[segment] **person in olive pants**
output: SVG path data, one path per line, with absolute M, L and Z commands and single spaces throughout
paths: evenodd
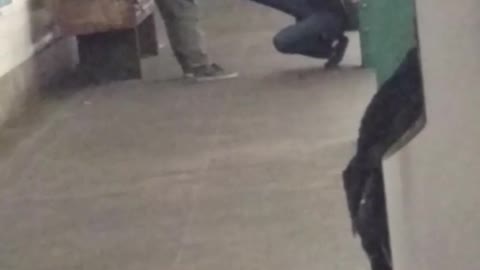
M 185 77 L 201 81 L 232 78 L 237 76 L 238 74 L 234 72 L 228 72 L 218 65 L 210 61 L 209 57 L 206 51 L 204 37 L 203 33 L 199 26 L 199 7 L 195 0 L 155 0 L 164 22 L 173 52 L 184 73 Z

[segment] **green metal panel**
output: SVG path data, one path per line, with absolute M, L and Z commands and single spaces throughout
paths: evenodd
M 415 0 L 362 0 L 360 11 L 360 27 L 363 64 L 367 67 L 375 69 L 379 83 L 384 82 L 393 72 L 397 68 L 408 49 L 414 46 L 416 42 L 415 27 Z

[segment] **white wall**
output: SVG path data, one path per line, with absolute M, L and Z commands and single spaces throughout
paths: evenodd
M 431 270 L 480 270 L 480 51 L 480 0 L 417 0 L 418 18 L 426 97 L 428 122 L 425 130 L 408 147 L 392 158 L 385 162 L 386 182 L 395 270 L 410 270 L 414 269 Z
M 34 53 L 35 49 L 42 46 L 52 38 L 52 33 L 48 31 L 51 25 L 51 19 L 47 9 L 41 9 L 34 12 L 28 7 L 31 5 L 31 0 L 14 0 L 12 3 L 0 8 L 0 78 L 12 69 L 28 59 Z

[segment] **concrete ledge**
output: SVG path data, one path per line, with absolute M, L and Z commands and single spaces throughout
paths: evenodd
M 74 68 L 78 61 L 75 38 L 57 38 L 52 40 L 46 40 L 40 44 L 36 44 L 37 52 L 30 58 L 0 78 L 0 127 L 7 121 L 12 118 L 17 116 L 26 109 L 30 101 L 35 101 L 39 93 L 54 81 L 58 79 L 63 75 Z

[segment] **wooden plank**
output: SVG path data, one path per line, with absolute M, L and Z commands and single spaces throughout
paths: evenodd
M 126 29 L 135 27 L 149 15 L 153 13 L 154 4 L 153 0 L 134 0 L 136 1 L 125 0 L 54 0 L 54 8 L 56 20 L 58 24 L 64 33 L 74 35 L 86 34 Z

